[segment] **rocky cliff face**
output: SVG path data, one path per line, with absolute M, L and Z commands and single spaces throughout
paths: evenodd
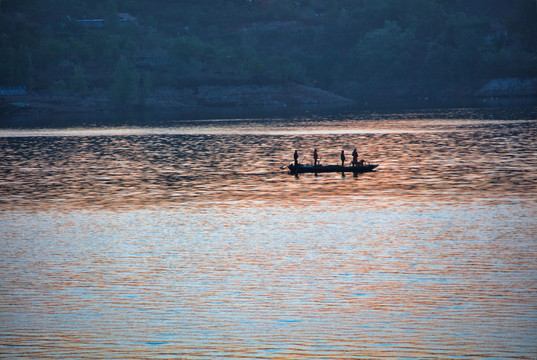
M 200 87 L 197 97 L 198 102 L 202 105 L 209 106 L 246 106 L 255 105 L 278 106 L 310 105 L 331 104 L 352 104 L 351 100 L 323 90 L 296 84 L 291 85 L 277 86 L 238 86 L 234 87 L 212 86 L 206 86 Z
M 492 80 L 483 86 L 475 95 L 478 97 L 537 97 L 537 78 L 524 79 L 516 78 L 507 78 L 503 79 L 498 79 Z

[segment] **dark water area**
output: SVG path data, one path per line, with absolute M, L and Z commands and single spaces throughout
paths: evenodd
M 185 118 L 166 113 L 100 125 L 102 120 L 58 118 L 54 126 L 5 126 L 0 131 L 0 221 L 2 248 L 0 255 L 0 358 L 186 358 L 199 359 L 246 358 L 276 359 L 361 358 L 441 358 L 534 359 L 537 349 L 537 108 L 483 109 L 467 108 L 388 112 L 315 112 L 278 116 Z M 349 162 L 355 146 L 363 159 L 380 165 L 375 173 L 289 176 L 285 168 L 297 148 L 302 163 L 312 162 L 311 151 L 317 147 L 325 165 L 339 163 L 339 153 L 344 148 Z

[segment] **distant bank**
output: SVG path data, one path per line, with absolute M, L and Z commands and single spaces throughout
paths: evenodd
M 155 89 L 150 97 L 143 104 L 134 104 L 118 109 L 111 105 L 110 100 L 105 91 L 93 91 L 93 95 L 83 96 L 60 96 L 47 93 L 4 95 L 0 97 L 0 116 L 6 117 L 21 114 L 56 113 L 76 113 L 122 111 L 130 111 L 134 109 L 140 109 L 150 111 L 157 110 L 168 111 L 201 108 L 236 107 L 258 106 L 283 108 L 290 107 L 333 105 L 352 106 L 354 101 L 321 89 L 297 84 L 279 86 L 275 85 L 257 86 L 248 85 L 232 86 L 208 86 L 190 87 L 181 89 L 165 88 Z
M 248 85 L 226 86 L 210 85 L 189 87 L 180 89 L 170 88 L 160 88 L 152 90 L 152 95 L 145 100 L 144 104 L 134 103 L 119 109 L 112 106 L 106 91 L 94 90 L 88 96 L 63 96 L 46 93 L 33 93 L 6 95 L 0 95 L 0 117 L 6 118 L 11 116 L 47 113 L 75 113 L 144 111 L 189 111 L 195 109 L 237 108 L 250 107 L 261 107 L 277 109 L 334 106 L 365 108 L 432 107 L 537 105 L 537 78 L 525 79 L 508 78 L 492 80 L 473 93 L 461 93 L 460 96 L 445 98 L 436 94 L 430 97 L 405 94 L 398 96 L 392 96 L 390 91 L 383 92 L 379 91 L 371 92 L 361 100 L 352 100 L 321 89 L 297 84 L 279 85 Z

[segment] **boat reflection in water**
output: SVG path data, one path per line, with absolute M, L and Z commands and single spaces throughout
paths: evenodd
M 0 357 L 7 358 L 241 358 L 532 358 L 536 355 L 537 297 L 537 195 L 536 116 L 501 115 L 467 110 L 443 113 L 353 114 L 273 120 L 209 120 L 192 123 L 175 122 L 173 127 L 72 128 L 36 130 L 0 130 L 0 221 L 2 232 L 0 295 Z M 355 147 L 382 170 L 344 178 L 337 173 L 291 178 L 283 168 L 291 161 L 292 148 L 308 154 L 315 148 L 322 149 L 326 158 L 339 159 L 339 149 Z

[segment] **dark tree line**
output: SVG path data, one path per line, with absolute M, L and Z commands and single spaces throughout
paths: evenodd
M 117 104 L 143 102 L 154 87 L 193 87 L 206 84 L 236 85 L 241 84 L 282 84 L 294 82 L 317 86 L 359 100 L 377 92 L 397 96 L 419 96 L 469 90 L 489 79 L 504 77 L 537 77 L 537 11 L 535 0 L 300 0 L 251 0 L 146 1 L 138 0 L 3 0 L 0 5 L 0 84 L 24 84 L 30 89 L 81 95 L 106 90 Z M 100 26 L 88 26 L 76 21 L 83 19 L 102 19 Z M 131 13 L 138 21 L 119 21 L 118 13 Z

